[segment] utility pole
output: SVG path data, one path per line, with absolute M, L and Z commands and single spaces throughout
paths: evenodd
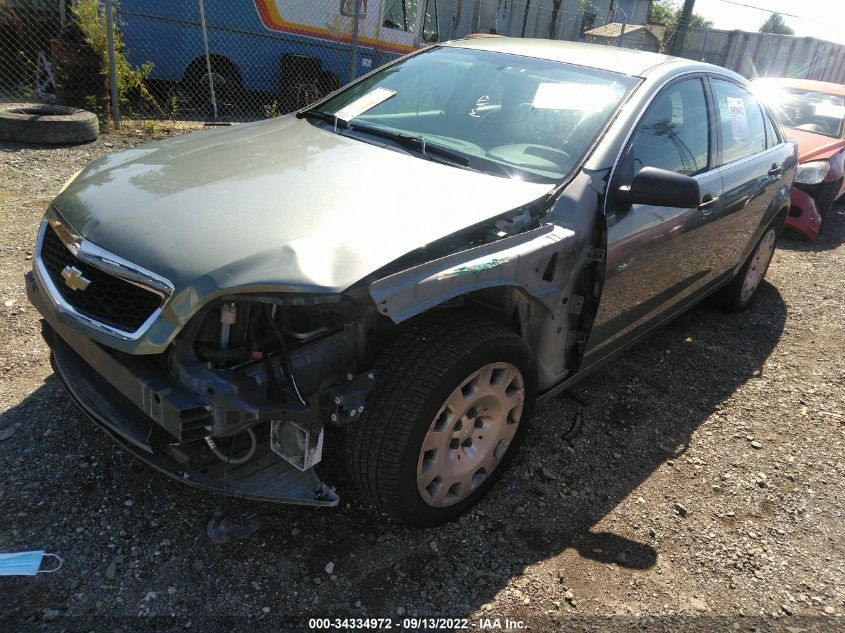
M 622 43 L 628 23 L 628 16 L 626 12 L 619 6 L 615 8 L 622 12 L 623 16 L 622 25 L 619 36 L 617 38 L 615 44 L 616 47 L 621 47 Z M 615 15 L 614 17 L 614 22 L 616 22 Z
M 199 0 L 199 13 L 206 65 L 207 76 L 211 102 L 213 119 L 216 123 L 218 119 L 218 106 L 216 98 L 214 83 L 214 74 L 212 71 L 212 67 L 209 50 L 207 30 L 204 8 L 204 0 Z
M 353 17 L 353 35 L 351 56 L 350 60 L 349 81 L 351 82 L 357 78 L 357 60 L 359 44 L 359 34 L 361 13 L 361 5 L 364 0 L 355 0 L 355 5 Z
M 670 54 L 676 56 L 683 56 L 685 41 L 688 28 L 692 19 L 694 8 L 695 0 L 685 0 L 677 23 L 670 51 Z
M 118 91 L 117 87 L 115 46 L 114 29 L 113 0 L 106 0 L 105 5 L 107 28 L 107 42 L 109 66 L 109 74 L 110 96 L 112 117 L 115 128 L 119 130 L 121 126 Z

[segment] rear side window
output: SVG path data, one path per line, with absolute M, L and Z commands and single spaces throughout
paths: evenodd
M 767 146 L 766 137 L 766 127 L 760 106 L 750 93 L 738 85 L 719 79 L 711 79 L 711 85 L 716 103 L 721 128 L 722 150 L 722 165 L 747 158 L 765 150 Z
M 634 175 L 645 167 L 655 167 L 686 175 L 700 174 L 708 169 L 709 148 L 708 113 L 702 81 L 698 79 L 690 79 L 673 84 L 660 93 L 652 103 L 641 121 L 633 138 L 630 154 Z

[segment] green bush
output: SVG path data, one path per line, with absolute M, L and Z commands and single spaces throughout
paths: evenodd
M 160 113 L 162 112 L 155 98 L 149 91 L 145 83 L 153 67 L 150 61 L 137 68 L 132 68 L 126 58 L 119 27 L 115 19 L 114 33 L 115 59 L 118 99 L 121 110 L 131 112 L 140 101 L 152 106 Z M 109 55 L 105 9 L 99 0 L 77 0 L 71 9 L 76 22 L 86 41 L 100 58 L 102 73 L 107 76 L 109 65 Z

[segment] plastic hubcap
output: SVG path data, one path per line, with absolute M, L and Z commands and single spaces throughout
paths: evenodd
M 771 228 L 764 236 L 754 252 L 751 264 L 745 275 L 741 292 L 741 299 L 743 302 L 748 301 L 756 290 L 761 281 L 771 259 L 773 255 L 775 247 L 775 231 Z
M 430 426 L 420 449 L 417 471 L 417 488 L 422 499 L 431 506 L 444 507 L 452 505 L 465 499 L 485 481 L 498 466 L 515 435 L 521 419 L 524 400 L 524 380 L 518 369 L 509 363 L 491 363 L 474 372 L 451 393 Z

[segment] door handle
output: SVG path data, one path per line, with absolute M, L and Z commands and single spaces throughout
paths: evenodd
M 699 210 L 710 212 L 709 211 L 719 200 L 719 196 L 713 196 L 710 194 L 706 194 L 698 207 Z
M 781 169 L 782 171 L 781 165 L 775 164 L 773 164 L 771 168 L 768 171 L 768 175 L 771 176 L 779 176 L 781 173 Z

